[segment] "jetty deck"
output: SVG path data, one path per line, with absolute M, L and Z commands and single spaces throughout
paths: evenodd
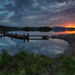
M 30 40 L 49 40 L 50 37 L 46 35 L 29 35 L 29 33 L 20 35 L 21 34 L 14 33 L 16 34 L 10 33 L 5 33 L 1 32 L 0 35 L 0 37 L 5 37 L 5 36 L 9 37 L 13 39 L 13 38 L 17 39 L 24 40 L 24 43 L 26 39 L 29 43 Z

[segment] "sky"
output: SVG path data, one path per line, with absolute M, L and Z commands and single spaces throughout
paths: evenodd
M 64 26 L 68 24 L 74 24 L 75 26 L 75 0 L 0 0 L 0 23 L 1 25 L 14 26 L 22 26 L 20 27 L 27 26 L 36 26 L 34 27 L 43 26 L 51 26 L 49 27 L 58 26 Z

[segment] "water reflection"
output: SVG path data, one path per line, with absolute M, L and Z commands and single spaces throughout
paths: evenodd
M 75 34 L 75 31 L 65 31 L 64 34 Z
M 5 38 L 5 42 L 2 39 L 3 43 L 5 43 L 6 44 L 6 46 L 3 46 L 3 48 L 5 48 L 10 54 L 12 54 L 12 55 L 22 50 L 26 50 L 26 52 L 28 52 L 28 53 L 34 53 L 34 54 L 44 55 L 49 57 L 56 57 L 56 56 L 62 55 L 66 50 L 64 49 L 67 48 L 68 45 L 70 45 L 66 42 L 64 40 L 57 40 L 55 39 L 53 40 L 54 39 L 46 40 L 44 41 L 43 39 L 42 41 L 37 41 L 36 39 L 35 41 L 25 42 L 25 43 L 21 40 L 14 39 L 12 40 L 10 38 Z M 6 41 L 8 39 L 8 41 Z M 8 42 L 8 41 L 10 41 Z M 12 41 L 14 41 L 12 42 Z M 4 39 L 4 38 L 3 38 Z M 7 46 L 8 45 L 8 46 Z
M 22 50 L 26 50 L 28 53 L 32 53 L 36 54 L 45 55 L 49 57 L 55 57 L 63 54 L 66 50 L 65 50 L 68 46 L 68 50 L 70 49 L 69 46 L 70 47 L 68 43 L 66 41 L 58 39 L 57 41 L 57 39 L 43 40 L 39 41 L 35 40 L 34 42 L 34 40 L 29 42 L 25 42 L 25 43 L 21 40 L 13 39 L 13 40 L 10 38 L 8 38 L 4 37 L 6 38 L 2 37 L 4 38 L 0 39 L 1 43 L 0 41 L 0 53 L 2 48 L 3 48 L 7 49 L 9 53 L 13 55 L 14 54 Z M 64 34 L 70 34 L 75 33 L 74 29 L 73 31 L 70 31 L 62 27 L 58 28 L 60 27 L 56 27 L 52 29 L 50 28 L 51 29 L 48 28 L 47 27 L 45 32 L 44 31 L 45 28 L 40 29 L 42 28 L 35 29 L 37 28 L 33 28 L 29 29 L 28 33 L 31 35 L 34 34 L 32 35 L 37 35 L 35 34 L 40 35 L 47 35 L 52 36 L 50 35 Z M 13 28 L 12 30 L 8 30 L 12 32 L 8 32 L 10 33 L 13 32 L 11 33 L 16 33 L 17 32 L 19 34 L 23 35 L 23 34 L 28 32 L 23 31 L 14 31 L 15 28 Z M 37 32 L 37 31 L 41 31 L 42 32 Z M 33 30 L 34 29 L 36 30 Z M 48 29 L 48 32 L 47 30 Z
M 19 31 L 32 32 L 52 32 L 52 31 L 57 33 L 58 35 L 58 33 L 63 34 L 74 34 L 75 33 L 75 29 L 73 25 L 73 27 L 70 26 L 66 27 L 15 27 L 5 26 L 1 26 L 0 24 L 0 31 L 8 32 L 13 31 Z
M 1 44 L 0 47 L 0 49 L 1 47 L 0 52 L 2 48 L 5 48 L 9 53 L 13 55 L 14 54 L 22 50 L 26 50 L 28 53 L 32 53 L 36 54 L 45 55 L 49 57 L 55 57 L 63 54 L 66 50 L 64 50 L 68 47 L 66 46 L 69 46 L 68 49 L 71 49 L 69 48 L 70 46 L 69 45 L 66 41 L 58 39 L 57 41 L 57 39 L 43 40 L 39 41 L 35 40 L 32 41 L 32 40 L 28 42 L 25 42 L 25 43 L 21 40 L 16 39 L 12 39 L 8 37 L 2 37 L 4 38 L 0 39 L 0 41 L 2 41 L 0 44 Z M 29 32 L 30 35 L 33 35 L 31 34 L 36 35 L 34 34 L 41 35 L 46 35 L 46 34 L 51 36 L 52 35 L 54 34 L 50 34 L 45 32 Z M 12 31 L 12 33 L 17 33 L 22 35 L 23 34 L 27 32 L 22 31 Z
M 75 34 L 75 31 L 68 31 L 56 32 L 50 31 L 52 32 L 48 32 L 48 34 L 56 35 L 61 34 Z
M 59 34 L 75 34 L 75 28 L 73 27 L 74 28 L 66 27 L 68 28 L 64 27 L 53 27 L 52 30 L 54 33 Z

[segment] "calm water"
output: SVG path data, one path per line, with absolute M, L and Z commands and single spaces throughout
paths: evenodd
M 69 44 L 65 41 L 64 40 L 56 39 L 45 40 L 37 41 L 38 40 L 32 41 L 32 40 L 28 42 L 25 42 L 24 44 L 23 40 L 13 39 L 12 39 L 8 37 L 3 37 L 5 38 L 0 38 L 0 51 L 1 53 L 2 49 L 5 49 L 12 55 L 22 50 L 26 50 L 28 53 L 32 53 L 36 54 L 43 55 L 50 57 L 55 57 L 61 55 L 65 52 L 66 48 L 68 51 L 70 48 Z M 35 35 L 36 34 L 43 35 L 43 34 L 51 36 L 52 35 L 58 34 L 60 33 L 50 32 L 47 33 L 43 32 L 29 32 L 30 34 L 34 34 Z M 25 32 L 20 32 L 18 31 L 17 33 L 22 35 L 23 33 L 27 33 Z M 14 31 L 13 33 L 15 33 Z

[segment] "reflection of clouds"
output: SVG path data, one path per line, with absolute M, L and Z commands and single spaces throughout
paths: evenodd
M 63 48 L 57 45 L 52 45 L 54 46 L 50 46 L 44 47 L 45 46 L 41 47 L 40 46 L 40 50 L 35 49 L 31 51 L 33 52 L 31 53 L 44 55 L 46 56 L 53 57 L 63 54 L 65 51 L 65 47 Z
M 0 41 L 0 47 L 3 46 L 9 46 L 16 45 L 15 42 L 14 43 L 11 39 L 4 37 L 6 38 L 1 38 Z
M 0 43 L 0 46 L 9 46 L 9 45 L 4 43 Z
M 51 41 L 47 40 L 49 41 L 30 41 L 29 43 L 25 43 L 25 45 L 23 42 L 25 50 L 28 52 L 35 53 L 33 54 L 38 54 L 45 55 L 50 57 L 62 54 L 62 52 L 63 54 L 67 45 L 68 45 L 65 41 L 61 40 L 58 41 L 54 40 L 49 40 Z M 57 42 L 57 43 L 56 44 L 56 42 Z M 22 44 L 22 43 L 21 42 L 21 44 Z M 63 46 L 63 44 L 64 44 L 64 45 Z M 19 47 L 20 47 L 20 46 L 19 45 Z M 22 46 L 21 45 L 21 47 L 22 47 Z
M 2 41 L 0 38 L 0 50 L 3 46 L 4 49 L 7 45 L 9 47 L 5 48 L 12 54 L 15 54 L 13 53 L 18 52 L 22 50 L 25 50 L 30 53 L 38 54 L 47 56 L 52 57 L 53 57 L 63 54 L 67 45 L 69 44 L 67 43 L 63 40 L 51 40 L 53 39 L 49 40 L 47 40 L 43 41 L 45 40 L 40 41 L 39 39 L 39 41 L 35 40 L 37 41 L 33 41 L 27 42 L 26 40 L 25 44 L 22 40 L 14 39 L 12 40 L 8 38 L 2 38 Z M 13 50 L 14 50 L 14 51 L 13 52 Z
M 52 45 L 54 46 L 46 47 L 47 48 L 43 47 L 41 49 L 42 52 L 47 52 L 51 54 L 51 53 L 54 54 L 59 54 L 64 52 L 65 48 L 61 48 L 63 47 L 56 45 Z
M 63 48 L 59 46 L 51 46 L 49 52 L 50 53 L 57 54 L 59 54 L 63 53 L 65 48 Z M 53 50 L 53 48 L 54 48 L 54 49 Z

